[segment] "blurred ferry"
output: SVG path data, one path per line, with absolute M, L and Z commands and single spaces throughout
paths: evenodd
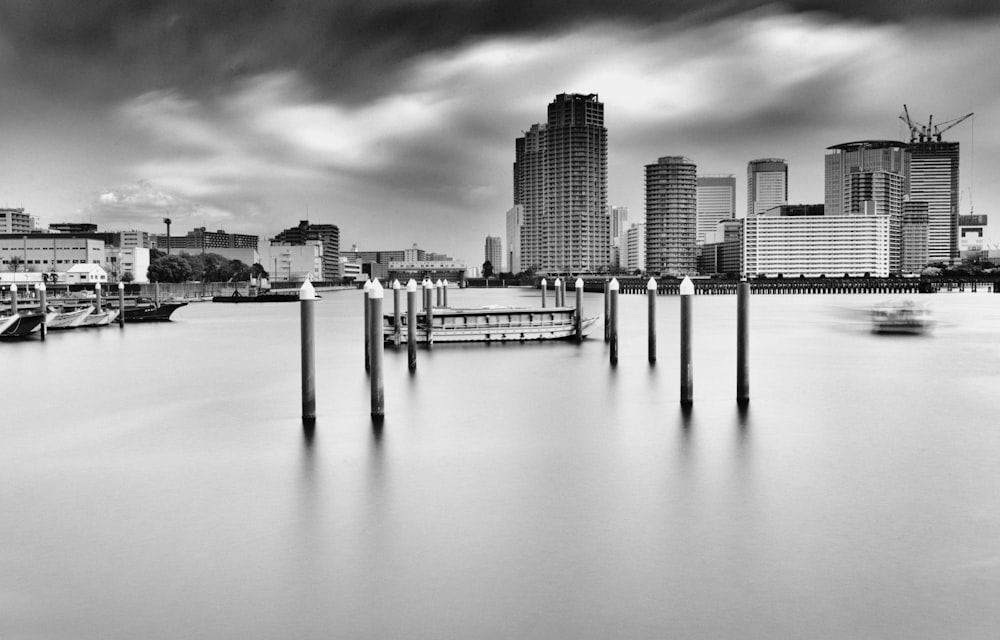
M 930 309 L 926 305 L 917 303 L 911 300 L 903 300 L 901 301 L 888 301 L 876 304 L 871 309 L 870 316 L 872 324 L 872 331 L 876 333 L 922 334 L 931 329 L 933 322 Z

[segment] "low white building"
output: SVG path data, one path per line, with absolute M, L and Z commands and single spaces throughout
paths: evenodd
M 818 277 L 822 275 L 833 277 L 842 275 L 884 277 L 890 274 L 890 220 L 888 215 L 778 215 L 775 208 L 764 215 L 749 216 L 744 219 L 744 272 L 749 276 L 763 275 L 771 277 L 781 274 L 785 277 Z
M 70 283 L 108 283 L 108 274 L 100 265 L 94 264 L 78 264 L 69 268 L 65 275 L 65 282 Z
M 150 249 L 141 247 L 131 246 L 121 248 L 113 247 L 107 249 L 108 259 L 108 270 L 114 277 L 115 281 L 121 281 L 126 274 L 131 275 L 131 281 L 137 283 L 149 283 L 147 274 L 150 264 Z
M 269 272 L 269 281 L 274 282 L 302 282 L 306 280 L 321 281 L 323 277 L 323 247 L 320 241 L 311 242 L 301 245 L 277 243 L 270 243 L 262 249 L 261 258 L 261 263 L 264 269 Z

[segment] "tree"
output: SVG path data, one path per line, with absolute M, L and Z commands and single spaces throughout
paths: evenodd
M 250 274 L 252 278 L 257 280 L 259 286 L 261 280 L 269 277 L 268 273 L 263 267 L 260 263 L 254 263 L 250 269 Z
M 121 281 L 125 283 L 130 283 L 135 279 L 131 271 L 125 271 L 121 277 Z
M 22 268 L 24 261 L 22 257 L 15 255 L 11 255 L 9 259 L 9 270 L 13 272 L 17 272 L 19 270 L 23 270 Z
M 494 272 L 494 268 L 491 261 L 487 260 L 482 264 L 483 277 L 488 279 L 492 276 Z
M 251 276 L 251 267 L 237 259 L 235 259 L 230 261 L 226 268 L 228 272 L 228 276 L 227 281 L 240 281 L 249 280 Z
M 160 258 L 156 261 L 152 262 L 147 272 L 147 276 L 150 281 L 155 282 L 180 283 L 191 279 L 192 274 L 192 270 L 188 262 L 180 256 L 171 254 Z

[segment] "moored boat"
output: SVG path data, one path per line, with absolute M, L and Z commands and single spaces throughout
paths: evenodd
M 126 307 L 124 313 L 125 324 L 139 322 L 159 322 L 171 320 L 171 315 L 175 310 L 188 304 L 187 302 L 164 302 L 159 305 L 149 304 L 144 304 L 131 307 Z
M 117 318 L 120 312 L 116 309 L 106 309 L 102 311 L 89 314 L 84 320 L 80 326 L 85 327 L 106 326 L 112 324 Z
M 71 329 L 79 326 L 95 311 L 92 306 L 88 305 L 77 308 L 58 312 L 54 319 L 51 315 L 47 323 L 47 329 L 52 330 Z
M 489 307 L 460 309 L 444 307 L 433 309 L 430 341 L 434 343 L 459 342 L 491 342 L 568 339 L 576 336 L 576 309 L 571 307 L 523 307 L 489 306 Z M 394 314 L 383 314 L 383 337 L 386 342 L 394 341 L 396 327 Z M 429 342 L 425 315 L 421 313 L 417 315 L 416 340 L 419 344 Z M 408 339 L 407 317 L 404 312 L 401 316 L 400 342 L 405 343 Z M 592 317 L 582 319 L 582 328 L 584 336 L 598 318 Z
M 4 326 L 0 333 L 0 338 L 7 339 L 17 339 L 26 337 L 40 325 L 45 318 L 45 314 L 41 312 L 29 312 L 25 313 L 16 314 L 10 317 L 11 322 L 4 322 L 0 319 L 0 326 Z
M 870 315 L 872 324 L 872 331 L 876 333 L 921 334 L 931 329 L 933 322 L 930 310 L 926 305 L 917 303 L 911 300 L 880 302 L 872 307 Z

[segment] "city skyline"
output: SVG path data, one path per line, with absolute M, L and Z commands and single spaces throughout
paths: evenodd
M 705 174 L 732 173 L 745 194 L 745 164 L 754 158 L 779 157 L 788 161 L 789 203 L 823 202 L 824 155 L 828 146 L 861 139 L 910 139 L 898 116 L 905 102 L 916 121 L 943 121 L 974 112 L 976 116 L 945 134 L 962 145 L 960 212 L 999 216 L 1000 187 L 991 180 L 1000 161 L 1000 73 L 991 64 L 1000 17 L 993 3 L 962 2 L 959 9 L 910 3 L 728 3 L 724 9 L 701 9 L 698 3 L 673 3 L 669 8 L 587 2 L 571 21 L 544 2 L 523 17 L 510 3 L 374 3 L 365 9 L 318 3 L 311 12 L 281 11 L 253 4 L 167 2 L 151 13 L 110 4 L 6 3 L 0 10 L 0 75 L 7 88 L 0 98 L 0 126 L 7 152 L 0 161 L 0 206 L 23 207 L 43 223 L 89 221 L 106 228 L 133 228 L 160 233 L 162 217 L 171 217 L 177 230 L 203 227 L 269 237 L 303 219 L 340 226 L 343 246 L 411 246 L 414 242 L 474 263 L 486 235 L 503 236 L 505 212 L 510 209 L 511 143 L 531 123 L 545 120 L 541 108 L 559 93 L 597 93 L 604 104 L 608 139 L 608 205 L 629 207 L 631 223 L 643 220 L 643 167 L 666 155 L 687 155 Z M 987 242 L 999 241 L 988 226 Z

